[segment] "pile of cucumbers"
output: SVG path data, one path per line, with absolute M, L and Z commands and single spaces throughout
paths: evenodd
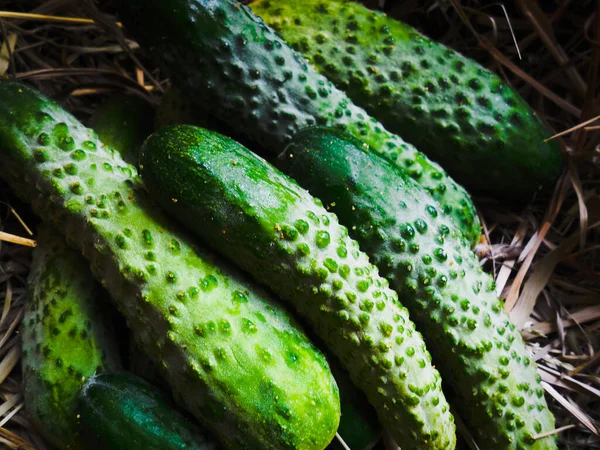
M 505 201 L 527 198 L 554 185 L 562 166 L 557 144 L 543 142 L 551 133 L 514 91 L 481 66 L 398 22 L 349 0 L 258 0 L 248 7 L 233 0 L 116 0 L 117 13 L 126 30 L 169 76 L 175 87 L 157 113 L 141 98 L 116 96 L 100 107 L 87 128 L 55 102 L 27 85 L 0 79 L 0 174 L 42 219 L 29 282 L 30 299 L 22 322 L 25 403 L 33 425 L 59 449 L 372 449 L 385 429 L 403 449 L 453 449 L 456 445 L 455 415 L 459 415 L 481 449 L 555 449 L 554 418 L 547 406 L 535 363 L 496 294 L 493 279 L 483 271 L 471 249 L 482 233 L 474 204 L 465 188 Z M 132 339 L 128 356 L 122 343 Z

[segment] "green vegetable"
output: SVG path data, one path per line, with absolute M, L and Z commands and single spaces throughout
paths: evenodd
M 323 351 L 327 358 L 331 370 L 339 390 L 340 396 L 341 416 L 337 433 L 347 446 L 354 450 L 369 450 L 380 439 L 382 428 L 377 419 L 376 414 L 363 393 L 354 386 L 350 380 L 347 372 L 342 368 L 337 360 Z M 155 366 L 138 347 L 134 341 L 130 341 L 129 358 L 129 370 L 141 378 L 162 389 L 165 383 Z M 344 450 L 336 437 L 328 448 Z M 310 334 L 311 341 L 315 342 L 319 339 Z M 318 349 L 324 350 L 324 346 L 317 342 Z
M 476 438 L 481 449 L 556 449 L 554 439 L 550 437 L 533 442 L 533 435 L 553 430 L 554 419 L 546 404 L 537 369 L 519 333 L 511 322 L 496 294 L 493 279 L 481 270 L 477 257 L 472 253 L 468 244 L 451 225 L 446 216 L 433 204 L 429 195 L 402 172 L 381 158 L 362 152 L 363 144 L 345 133 L 316 127 L 298 133 L 280 157 L 281 168 L 314 195 L 318 196 L 348 229 L 351 237 L 356 239 L 409 309 L 411 316 L 422 333 L 445 383 L 453 392 L 451 402 Z
M 270 28 L 248 8 L 233 0 L 118 0 L 117 6 L 121 19 L 145 49 L 157 58 L 174 83 L 195 103 L 209 110 L 237 131 L 245 134 L 276 155 L 299 129 L 314 124 L 336 126 L 347 131 L 368 143 L 373 151 L 384 155 L 404 169 L 421 184 L 426 187 L 451 215 L 472 242 L 477 242 L 480 235 L 480 225 L 473 205 L 467 193 L 449 177 L 442 168 L 396 135 L 390 133 L 362 109 L 354 105 L 346 95 L 308 65 L 303 57 L 292 49 Z
M 87 267 L 86 261 L 76 252 L 68 248 L 63 238 L 48 227 L 40 226 L 37 238 L 37 247 L 34 251 L 31 270 L 28 280 L 29 299 L 25 309 L 21 330 L 22 346 L 23 393 L 28 416 L 35 427 L 47 440 L 60 449 L 86 449 L 80 442 L 77 427 L 77 396 L 86 378 L 102 371 L 120 369 L 119 353 L 107 315 L 101 307 L 101 292 Z
M 331 440 L 338 426 L 340 412 L 338 390 L 324 357 L 314 348 L 289 315 L 264 292 L 245 280 L 238 272 L 191 243 L 150 201 L 134 167 L 125 163 L 117 152 L 101 143 L 93 131 L 85 128 L 66 111 L 36 91 L 18 83 L 0 80 L 0 174 L 23 199 L 29 200 L 37 213 L 56 224 L 74 246 L 90 260 L 93 273 L 110 292 L 138 343 L 157 366 L 171 387 L 176 401 L 187 409 L 229 448 L 298 449 L 323 449 Z
M 148 450 L 214 450 L 217 446 L 209 441 L 198 427 L 174 408 L 160 391 L 133 374 L 122 372 L 120 373 L 105 373 L 89 378 L 84 385 L 78 399 L 81 435 L 87 450 L 129 450 L 133 449 Z
M 144 140 L 152 133 L 154 124 L 154 109 L 149 102 L 137 96 L 117 93 L 108 97 L 96 110 L 90 119 L 90 127 L 95 131 L 102 142 L 119 151 L 124 159 L 131 164 L 136 164 L 137 154 Z
M 269 287 L 283 299 L 292 303 L 348 371 L 354 384 L 363 390 L 377 411 L 382 424 L 388 428 L 403 448 L 453 448 L 455 443 L 454 422 L 441 389 L 441 378 L 432 365 L 420 333 L 416 332 L 405 308 L 400 305 L 396 294 L 350 238 L 346 229 L 338 224 L 336 216 L 327 212 L 315 198 L 269 164 L 233 140 L 213 132 L 192 126 L 174 126 L 160 129 L 146 140 L 141 150 L 140 169 L 146 186 L 161 205 L 205 241 Z
M 497 76 L 474 61 L 443 45 L 430 40 L 409 26 L 353 1 L 327 0 L 256 0 L 251 6 L 269 25 L 276 29 L 293 48 L 301 52 L 318 72 L 326 76 L 358 105 L 363 107 L 391 131 L 399 134 L 441 165 L 458 181 L 468 188 L 493 196 L 513 200 L 528 199 L 541 188 L 554 186 L 561 169 L 562 159 L 557 141 L 543 142 L 552 135 L 523 99 Z

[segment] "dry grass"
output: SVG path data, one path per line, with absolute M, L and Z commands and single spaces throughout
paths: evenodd
M 522 328 L 524 336 L 533 347 L 551 406 L 556 416 L 561 448 L 600 448 L 598 425 L 600 418 L 600 355 L 600 285 L 600 234 L 600 171 L 598 165 L 600 137 L 599 101 L 600 33 L 600 1 L 547 1 L 519 0 L 501 3 L 472 0 L 426 1 L 371 0 L 366 2 L 414 25 L 498 72 L 529 101 L 562 141 L 567 158 L 566 168 L 550 198 L 538 198 L 520 210 L 508 209 L 486 199 L 476 199 L 482 215 L 487 239 L 477 248 L 486 269 L 494 273 L 499 290 L 514 321 Z M 128 52 L 123 50 L 124 40 L 110 15 L 100 15 L 72 0 L 0 0 L 0 11 L 97 19 L 99 25 L 58 20 L 3 18 L 0 13 L 0 76 L 6 74 L 36 85 L 85 120 L 103 94 L 113 90 L 128 90 L 157 99 L 167 80 L 149 63 L 135 59 L 137 44 L 127 41 Z M 25 299 L 24 286 L 33 242 L 25 224 L 32 228 L 37 221 L 25 205 L 17 201 L 4 185 L 0 185 L 0 444 L 17 449 L 47 448 L 28 425 L 20 393 L 19 344 L 18 327 Z

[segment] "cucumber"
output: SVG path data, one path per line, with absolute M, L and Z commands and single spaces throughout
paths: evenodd
M 386 128 L 400 135 L 446 169 L 452 177 L 469 189 L 501 199 L 528 201 L 540 188 L 553 186 L 561 171 L 562 159 L 558 141 L 543 142 L 552 135 L 523 99 L 497 76 L 474 61 L 443 45 L 429 39 L 407 25 L 353 1 L 327 0 L 257 0 L 251 4 L 253 11 L 279 32 L 288 43 L 306 57 L 314 68 L 347 93 L 354 102 L 383 123 Z
M 63 237 L 47 226 L 40 226 L 37 235 L 37 246 L 34 251 L 28 282 L 29 299 L 25 308 L 21 330 L 22 350 L 23 394 L 28 416 L 35 428 L 53 445 L 60 449 L 85 449 L 80 440 L 77 424 L 77 396 L 86 378 L 105 370 L 118 370 L 121 366 L 120 357 L 109 318 L 102 308 L 103 293 L 96 284 L 82 256 L 67 247 Z
M 347 446 L 353 450 L 369 450 L 379 441 L 382 433 L 382 428 L 377 419 L 376 414 L 363 393 L 354 386 L 350 380 L 348 373 L 342 368 L 337 360 L 323 351 L 324 347 L 315 336 L 309 335 L 311 341 L 316 342 L 317 346 L 325 355 L 339 390 L 340 396 L 341 416 L 337 433 Z M 165 387 L 165 383 L 155 366 L 131 339 L 129 351 L 129 370 L 153 385 L 161 388 Z M 331 443 L 328 449 L 344 450 L 337 437 Z
M 432 202 L 429 195 L 411 179 L 381 158 L 362 152 L 364 144 L 349 135 L 335 130 L 316 127 L 299 132 L 280 156 L 280 167 L 314 195 L 318 196 L 348 229 L 351 237 L 356 239 L 406 305 L 432 353 L 434 363 L 453 394 L 449 399 L 475 437 L 481 449 L 556 449 L 553 437 L 533 441 L 533 435 L 553 430 L 554 419 L 546 404 L 537 369 L 519 333 L 511 322 L 496 294 L 493 279 L 481 270 L 477 257 L 472 253 L 468 244 Z
M 161 392 L 140 378 L 128 372 L 106 373 L 88 378 L 82 388 L 78 398 L 78 406 L 81 435 L 88 450 L 216 450 L 217 446 L 204 436 L 201 430 L 173 407 Z
M 120 93 L 115 93 L 108 97 L 96 110 L 90 119 L 89 126 L 95 131 L 102 142 L 119 151 L 124 160 L 135 165 L 137 161 L 137 153 L 143 142 L 152 132 L 154 127 L 154 108 L 149 102 L 137 96 Z
M 162 128 L 149 137 L 141 148 L 140 170 L 146 186 L 163 208 L 191 229 L 203 240 L 268 286 L 283 299 L 291 303 L 348 371 L 354 384 L 363 390 L 377 411 L 381 423 L 388 428 L 403 449 L 422 448 L 454 448 L 455 439 L 453 418 L 441 389 L 441 377 L 433 367 L 423 341 L 398 298 L 358 246 L 334 215 L 325 211 L 320 202 L 264 160 L 229 138 L 201 128 L 183 125 Z
M 430 191 L 449 213 L 473 243 L 479 242 L 480 224 L 474 207 L 467 193 L 447 175 L 441 167 L 398 136 L 390 133 L 378 122 L 353 103 L 346 95 L 308 65 L 303 57 L 292 49 L 270 28 L 248 8 L 233 0 L 118 0 L 116 4 L 121 19 L 148 53 L 156 57 L 172 80 L 193 102 L 206 108 L 238 132 L 244 133 L 271 152 L 278 154 L 295 132 L 304 127 L 315 124 L 336 126 L 347 131 L 368 143 L 373 151 L 384 155 L 396 163 Z
M 20 197 L 31 201 L 34 211 L 60 228 L 72 246 L 80 250 L 90 261 L 94 276 L 101 281 L 117 304 L 137 342 L 158 367 L 172 389 L 176 402 L 185 407 L 226 446 L 235 449 L 255 448 L 274 449 L 323 449 L 334 436 L 339 420 L 339 393 L 325 359 L 310 342 L 294 320 L 263 291 L 248 282 L 240 273 L 197 246 L 152 204 L 134 167 L 125 163 L 117 152 L 101 143 L 93 131 L 85 128 L 65 110 L 38 92 L 21 84 L 0 80 L 0 174 Z

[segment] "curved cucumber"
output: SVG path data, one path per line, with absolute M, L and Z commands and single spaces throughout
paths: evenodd
M 140 168 L 146 186 L 161 205 L 204 240 L 293 305 L 347 369 L 353 382 L 364 391 L 377 411 L 382 424 L 388 428 L 403 448 L 453 448 L 455 443 L 454 422 L 441 389 L 441 377 L 432 366 L 424 342 L 388 284 L 349 237 L 346 229 L 338 224 L 337 217 L 324 209 L 318 200 L 272 166 L 236 142 L 214 132 L 191 126 L 175 126 L 160 129 L 146 140 L 142 148 Z
M 161 392 L 133 374 L 122 372 L 120 373 L 105 373 L 89 378 L 82 387 L 78 400 L 78 406 L 81 435 L 87 450 L 213 450 L 218 447 L 204 436 L 197 426 L 174 409 Z
M 562 159 L 558 141 L 543 142 L 552 135 L 523 99 L 497 76 L 474 61 L 443 45 L 430 40 L 409 26 L 353 1 L 327 0 L 257 0 L 251 4 L 252 10 L 278 31 L 293 48 L 301 52 L 318 72 L 325 75 L 339 88 L 391 131 L 399 134 L 441 165 L 460 183 L 475 191 L 510 200 L 527 200 L 542 187 L 552 187 L 560 174 Z
M 151 104 L 138 96 L 116 93 L 108 97 L 96 110 L 90 119 L 89 126 L 95 131 L 102 142 L 119 151 L 124 159 L 131 164 L 137 164 L 137 154 L 144 140 L 152 133 L 154 124 L 154 109 Z
M 35 211 L 58 226 L 73 246 L 81 250 L 90 261 L 93 273 L 109 291 L 143 350 L 159 368 L 172 389 L 175 399 L 230 448 L 299 449 L 323 449 L 334 436 L 339 420 L 339 393 L 326 361 L 287 313 L 264 292 L 247 281 L 240 273 L 191 243 L 150 201 L 134 167 L 125 163 L 117 152 L 101 143 L 93 131 L 85 128 L 69 113 L 36 91 L 18 83 L 0 81 L 0 174 L 22 198 L 30 201 Z
M 510 321 L 495 293 L 493 279 L 481 270 L 479 263 L 469 246 L 435 205 L 423 189 L 383 159 L 362 152 L 363 144 L 345 133 L 316 127 L 297 134 L 280 158 L 281 167 L 330 208 L 369 255 L 409 309 L 432 354 L 434 363 L 453 392 L 451 401 L 483 449 L 551 449 L 556 448 L 552 437 L 534 441 L 532 436 L 554 429 L 554 419 L 546 404 L 536 367 L 518 331 Z
M 447 175 L 441 167 L 398 136 L 390 133 L 378 122 L 353 103 L 346 95 L 308 65 L 302 55 L 291 49 L 279 36 L 248 8 L 233 0 L 118 0 L 117 5 L 122 20 L 144 48 L 157 58 L 174 83 L 195 103 L 202 105 L 237 131 L 246 134 L 271 152 L 279 153 L 287 141 L 301 128 L 315 124 L 335 126 L 347 131 L 368 143 L 372 151 L 384 155 L 405 170 L 429 191 L 459 225 L 472 242 L 479 242 L 480 224 L 474 207 L 467 193 Z
M 77 427 L 77 396 L 86 378 L 106 370 L 116 370 L 120 368 L 120 357 L 109 320 L 100 302 L 101 292 L 90 272 L 83 257 L 66 246 L 64 238 L 46 226 L 40 226 L 28 281 L 29 299 L 24 313 L 21 331 L 22 347 L 23 393 L 28 416 L 35 427 L 47 440 L 60 449 L 85 449 L 81 442 Z

